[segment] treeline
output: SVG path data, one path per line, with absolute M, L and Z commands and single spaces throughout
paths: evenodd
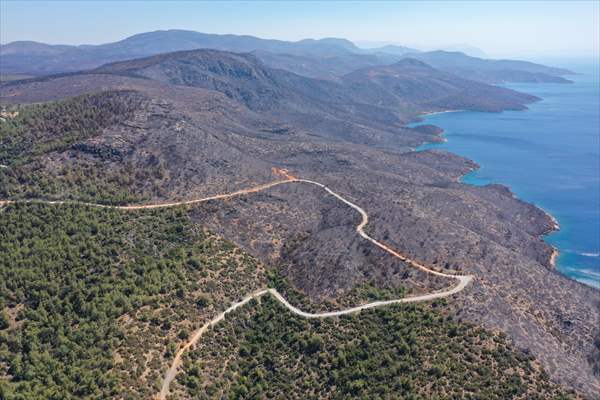
M 159 161 L 141 159 L 131 160 L 126 157 L 133 149 L 127 148 L 117 148 L 105 143 L 85 143 L 86 139 L 100 135 L 103 129 L 131 118 L 136 110 L 143 108 L 144 98 L 137 93 L 130 91 L 107 91 L 47 103 L 13 107 L 19 115 L 0 121 L 0 199 L 41 198 L 51 200 L 75 200 L 119 205 L 128 203 L 139 202 L 164 195 L 165 188 L 164 179 L 168 175 L 165 165 Z M 66 156 L 57 154 L 72 149 Z
M 30 163 L 13 168 L 0 168 L 0 199 L 20 199 L 75 200 L 87 202 L 117 205 L 121 205 L 142 202 L 154 196 L 159 197 L 164 195 L 164 188 L 160 187 L 161 180 L 165 173 L 164 167 L 160 164 L 143 168 L 135 167 L 129 162 L 110 165 L 88 160 L 80 160 L 76 163 L 71 163 L 67 161 L 53 170 L 48 168 L 39 160 L 35 160 Z

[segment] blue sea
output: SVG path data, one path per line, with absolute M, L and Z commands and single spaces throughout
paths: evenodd
M 600 289 L 600 65 L 560 65 L 580 73 L 566 78 L 573 80 L 574 84 L 512 84 L 503 86 L 541 97 L 541 101 L 529 105 L 529 110 L 497 113 L 463 112 L 436 114 L 425 117 L 425 122 L 443 128 L 447 142 L 439 144 L 425 144 L 417 149 L 444 149 L 476 161 L 482 168 L 464 177 L 463 182 L 476 185 L 499 183 L 507 185 L 519 198 L 537 205 L 556 218 L 561 230 L 545 237 L 546 241 L 558 248 L 560 254 L 557 260 L 557 269 L 570 277 Z

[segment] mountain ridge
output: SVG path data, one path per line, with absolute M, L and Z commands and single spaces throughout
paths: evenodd
M 16 74 L 43 75 L 78 71 L 84 69 L 93 69 L 107 63 L 171 52 L 204 48 L 244 53 L 249 52 L 263 52 L 263 60 L 275 66 L 311 77 L 334 80 L 340 76 L 362 67 L 394 63 L 406 55 L 413 58 L 426 57 L 433 52 L 422 53 L 400 46 L 391 46 L 372 49 L 361 49 L 349 40 L 339 38 L 305 39 L 293 42 L 273 39 L 264 39 L 249 35 L 211 34 L 185 30 L 172 29 L 140 33 L 118 41 L 99 45 L 50 45 L 38 42 L 25 41 L 8 43 L 0 46 L 1 65 L 0 74 Z M 480 59 L 457 52 L 444 52 L 453 55 L 453 60 L 438 63 L 435 67 L 467 77 L 493 83 L 504 80 L 551 82 L 567 82 L 559 75 L 571 73 L 567 70 L 547 67 L 536 64 L 519 62 L 506 65 L 506 59 L 500 62 L 501 69 L 496 68 L 494 73 L 489 72 L 490 63 L 482 63 Z M 456 62 L 469 60 L 475 72 L 487 65 L 486 73 L 474 73 L 468 71 L 456 70 Z
M 518 82 L 542 82 L 565 83 L 572 82 L 561 76 L 573 74 L 569 69 L 551 67 L 526 61 L 502 59 L 486 59 L 470 56 L 458 51 L 450 51 L 436 50 L 434 51 L 403 54 L 403 58 L 414 58 L 425 62 L 435 67 L 465 78 L 479 80 L 491 83 Z
M 428 108 L 442 109 L 469 109 L 481 111 L 499 111 L 507 109 L 524 109 L 526 103 L 538 100 L 535 96 L 526 95 L 507 89 L 467 80 L 435 69 L 422 61 L 406 58 L 392 65 L 366 68 L 341 77 L 337 83 L 311 79 L 283 70 L 271 69 L 252 54 L 242 54 L 213 50 L 201 49 L 162 54 L 134 60 L 112 63 L 91 71 L 91 73 L 113 73 L 152 79 L 173 84 L 216 90 L 247 105 L 250 109 L 278 109 L 293 104 L 296 109 L 319 107 L 323 104 L 345 103 L 350 104 L 379 105 L 392 110 L 418 104 Z M 374 96 L 387 99 L 387 103 L 373 100 Z M 372 82 L 382 76 L 387 82 Z M 390 91 L 390 85 L 398 90 Z M 361 90 L 360 85 L 368 86 Z

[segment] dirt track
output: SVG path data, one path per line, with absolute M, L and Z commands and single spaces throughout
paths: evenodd
M 457 280 L 459 283 L 449 289 L 428 294 L 391 300 L 372 302 L 343 310 L 319 313 L 311 313 L 305 312 L 290 304 L 276 289 L 268 288 L 248 295 L 240 301 L 233 304 L 195 332 L 190 339 L 177 353 L 170 367 L 165 375 L 160 393 L 155 397 L 160 400 L 165 400 L 169 392 L 169 386 L 177 374 L 183 354 L 191 347 L 195 345 L 208 328 L 224 319 L 226 314 L 231 312 L 254 298 L 260 297 L 268 293 L 281 303 L 291 312 L 305 318 L 323 318 L 334 317 L 358 312 L 362 310 L 401 303 L 423 302 L 450 296 L 460 292 L 472 281 L 473 275 L 457 275 L 438 271 L 407 257 L 369 236 L 364 230 L 369 221 L 367 212 L 359 206 L 351 202 L 324 185 L 315 181 L 297 178 L 290 175 L 284 170 L 273 170 L 276 174 L 284 177 L 285 179 L 226 194 L 220 194 L 199 199 L 176 202 L 145 205 L 115 206 L 73 201 L 57 201 L 35 200 L 11 201 L 13 200 L 0 201 L 0 206 L 20 202 L 54 204 L 73 204 L 93 207 L 129 210 L 152 209 L 195 204 L 215 200 L 220 200 L 258 192 L 283 184 L 302 183 L 316 185 L 360 213 L 362 217 L 361 222 L 356 226 L 356 230 L 359 235 L 393 256 L 412 266 L 431 274 L 451 279 Z

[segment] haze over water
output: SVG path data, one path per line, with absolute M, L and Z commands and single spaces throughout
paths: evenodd
M 558 220 L 561 230 L 546 237 L 546 241 L 557 247 L 560 253 L 557 263 L 558 270 L 572 278 L 593 286 L 600 288 L 600 82 L 599 77 L 600 65 L 561 65 L 582 74 L 568 77 L 575 84 L 512 84 L 504 86 L 541 97 L 541 101 L 531 104 L 528 111 L 513 111 L 498 113 L 460 112 L 430 115 L 425 118 L 426 122 L 442 127 L 447 142 L 440 144 L 426 144 L 416 150 L 435 148 L 450 151 L 476 161 L 482 168 L 464 177 L 463 182 L 478 185 L 497 183 L 506 184 L 520 198 L 544 209 Z

